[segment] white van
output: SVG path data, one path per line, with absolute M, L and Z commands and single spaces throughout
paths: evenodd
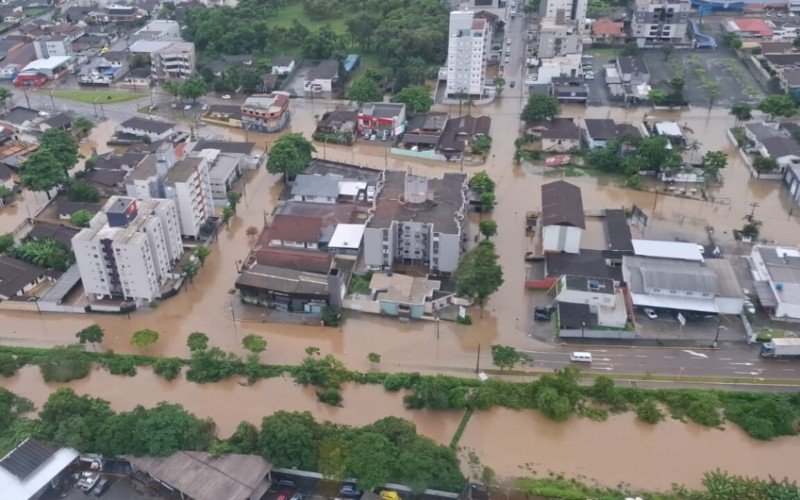
M 570 361 L 575 362 L 581 362 L 592 363 L 592 354 L 588 352 L 572 352 L 570 355 Z

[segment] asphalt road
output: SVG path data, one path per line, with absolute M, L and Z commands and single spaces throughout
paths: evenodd
M 767 378 L 772 379 L 800 379 L 800 359 L 765 359 L 760 357 L 757 346 L 746 349 L 698 349 L 623 347 L 595 347 L 573 345 L 559 347 L 554 351 L 523 351 L 534 359 L 532 367 L 539 368 L 556 369 L 570 364 L 569 353 L 573 351 L 591 352 L 593 360 L 591 364 L 580 363 L 582 370 L 600 374 L 605 372 L 612 375 L 650 373 L 663 375 L 684 376 L 704 376 L 749 379 Z

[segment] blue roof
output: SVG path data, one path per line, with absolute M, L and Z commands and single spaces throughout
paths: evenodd
M 343 65 L 344 69 L 349 72 L 353 70 L 356 66 L 358 64 L 359 56 L 358 54 L 349 54 L 345 60 L 344 59 Z

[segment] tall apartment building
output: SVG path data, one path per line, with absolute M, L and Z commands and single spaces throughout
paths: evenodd
M 71 46 L 72 40 L 67 36 L 50 36 L 34 41 L 34 47 L 37 59 L 43 59 L 56 56 L 71 56 L 72 54 Z
M 631 18 L 631 34 L 640 48 L 664 45 L 668 43 L 674 44 L 682 42 L 686 39 L 691 5 L 690 0 L 636 0 Z
M 364 258 L 367 265 L 388 269 L 396 263 L 425 266 L 432 274 L 451 273 L 457 268 L 466 236 L 465 220 L 467 204 L 467 174 L 445 173 L 442 179 L 431 179 L 388 169 L 385 174 L 382 191 L 378 195 L 374 212 L 367 224 L 364 235 Z
M 540 59 L 545 59 L 580 53 L 582 48 L 582 37 L 586 19 L 587 0 L 546 0 L 540 4 L 540 14 L 541 18 L 539 34 L 538 55 Z
M 178 80 L 185 79 L 194 75 L 196 68 L 196 58 L 195 47 L 192 42 L 184 42 L 153 42 L 156 43 L 164 43 L 164 47 L 150 53 L 151 63 L 151 74 L 157 81 L 162 82 L 168 80 Z
M 199 236 L 201 226 L 214 214 L 213 196 L 207 160 L 200 156 L 191 156 L 176 162 L 169 170 L 164 178 L 165 197 L 175 202 L 179 216 L 181 231 L 182 236 L 195 238 Z
M 487 21 L 481 18 L 474 18 L 474 11 L 452 11 L 450 16 L 448 54 L 447 63 L 447 77 L 446 92 L 448 96 L 460 93 L 466 93 L 470 95 L 482 95 L 484 86 L 484 80 L 490 44 L 490 32 Z
M 252 95 L 246 99 L 241 108 L 242 114 L 242 127 L 248 130 L 253 130 L 263 132 L 276 132 L 284 128 L 289 118 L 289 95 L 284 92 L 275 92 L 270 94 L 256 94 Z
M 181 259 L 182 245 L 177 211 L 174 202 L 162 199 L 136 200 L 132 198 L 114 196 L 108 200 L 103 209 L 93 217 L 88 228 L 83 229 L 72 238 L 72 245 L 86 294 L 102 298 L 121 297 L 125 299 L 154 300 L 161 295 L 160 288 L 170 276 L 170 270 Z

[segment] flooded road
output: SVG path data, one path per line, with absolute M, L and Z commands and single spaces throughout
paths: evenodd
M 638 423 L 632 413 L 615 416 L 601 423 L 575 417 L 563 423 L 551 422 L 535 411 L 516 411 L 497 408 L 487 412 L 475 412 L 460 442 L 464 452 L 475 451 L 483 465 L 490 465 L 500 476 L 513 477 L 533 474 L 544 475 L 552 471 L 573 477 L 582 476 L 610 487 L 624 481 L 637 488 L 666 489 L 674 482 L 697 486 L 704 471 L 720 468 L 736 474 L 783 477 L 800 480 L 800 470 L 796 465 L 800 442 L 797 437 L 782 438 L 768 443 L 753 440 L 732 424 L 723 431 L 669 419 L 654 426 Z M 101 369 L 94 370 L 87 378 L 67 384 L 46 384 L 35 366 L 26 366 L 15 375 L 3 381 L 3 387 L 32 400 L 39 409 L 50 392 L 68 384 L 78 393 L 107 399 L 116 411 L 129 410 L 140 404 L 149 407 L 165 400 L 179 404 L 200 417 L 211 417 L 217 424 L 218 437 L 229 436 L 240 421 L 246 420 L 258 426 L 263 417 L 279 410 L 312 412 L 317 420 L 360 426 L 390 415 L 414 421 L 419 432 L 442 444 L 449 444 L 459 424 L 461 412 L 410 411 L 403 406 L 401 393 L 385 392 L 381 386 L 349 384 L 343 387 L 344 407 L 336 408 L 318 402 L 313 389 L 297 386 L 288 378 L 265 379 L 249 386 L 233 381 L 202 385 L 187 382 L 181 377 L 170 383 L 146 369 L 139 369 L 136 377 L 115 376 Z
M 504 270 L 505 283 L 488 301 L 482 320 L 477 310 L 472 312 L 474 326 L 465 327 L 443 322 L 439 327 L 429 322 L 399 323 L 387 318 L 350 314 L 342 331 L 312 326 L 238 322 L 235 330 L 229 312 L 238 263 L 246 257 L 251 245 L 244 231 L 249 226 L 262 227 L 265 215 L 272 212 L 283 183 L 263 169 L 250 173 L 245 197 L 230 225 L 222 230 L 200 274 L 185 290 L 153 310 L 142 310 L 130 316 L 37 314 L 2 311 L 4 327 L 0 332 L 0 342 L 48 346 L 74 342 L 74 332 L 96 321 L 108 331 L 102 346 L 121 352 L 134 352 L 129 342 L 132 331 L 150 327 L 162 333 L 152 353 L 187 357 L 186 338 L 193 330 L 206 332 L 215 346 L 241 353 L 240 338 L 250 331 L 265 336 L 270 344 L 262 360 L 268 363 L 295 363 L 304 357 L 304 348 L 313 345 L 344 360 L 350 368 L 365 370 L 370 366 L 365 356 L 371 351 L 382 354 L 381 370 L 465 371 L 474 367 L 478 344 L 483 346 L 481 364 L 487 367 L 491 362 L 487 347 L 494 342 L 527 349 L 554 349 L 528 337 L 526 316 L 527 298 L 524 291 L 525 263 L 524 211 L 540 209 L 540 186 L 554 177 L 531 173 L 513 163 L 513 141 L 518 135 L 522 99 L 518 89 L 510 89 L 499 102 L 473 109 L 473 113 L 492 113 L 493 151 L 485 165 L 463 167 L 468 173 L 486 169 L 497 182 L 498 205 L 492 217 L 499 222 L 499 233 L 494 237 Z M 780 182 L 753 180 L 725 136 L 725 131 L 734 121 L 725 109 L 648 113 L 687 126 L 701 143 L 699 154 L 707 150 L 722 150 L 729 154 L 730 164 L 723 172 L 726 182 L 714 195 L 726 204 L 700 201 L 625 189 L 617 186 L 613 178 L 586 176 L 568 178 L 582 187 L 585 210 L 638 205 L 652 217 L 646 235 L 695 234 L 701 237 L 707 224 L 714 226 L 718 239 L 732 238 L 731 230 L 742 225 L 742 217 L 751 211 L 750 201 L 760 203 L 755 215 L 764 221 L 763 235 L 790 244 L 785 235 L 798 235 L 798 220 L 788 216 L 788 197 Z M 460 165 L 437 162 L 419 162 L 387 155 L 386 144 L 379 141 L 348 147 L 316 144 L 318 157 L 369 166 L 409 170 L 422 174 L 439 176 L 446 171 L 459 171 Z M 316 117 L 342 103 L 293 100 L 291 130 L 311 135 Z M 633 123 L 641 121 L 646 111 L 641 109 L 564 107 L 564 115 L 606 117 Z M 234 140 L 244 138 L 241 130 L 210 127 L 204 128 L 203 135 L 221 134 Z M 267 148 L 280 136 L 249 133 L 246 137 L 260 148 Z M 110 120 L 97 127 L 91 139 L 99 146 L 111 129 Z

